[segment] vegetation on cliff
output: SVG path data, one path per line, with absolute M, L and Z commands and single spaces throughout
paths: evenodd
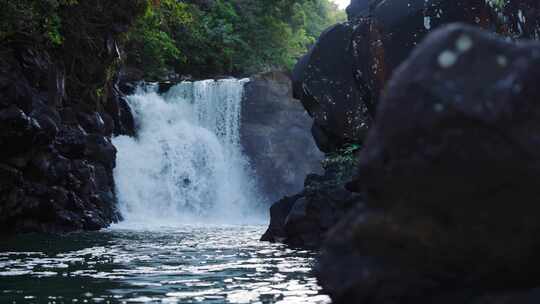
M 18 49 L 33 50 L 37 53 L 44 53 L 53 60 L 48 64 L 50 69 L 55 69 L 66 75 L 65 84 L 68 95 L 84 101 L 88 104 L 96 104 L 96 101 L 102 101 L 108 95 L 107 88 L 115 76 L 122 58 L 120 49 L 126 41 L 127 35 L 134 21 L 141 17 L 149 6 L 147 0 L 122 0 L 113 2 L 102 0 L 53 0 L 49 1 L 33 0 L 22 0 L 16 1 L 0 0 L 2 7 L 0 14 L 0 53 L 17 55 Z M 4 60 L 8 60 L 8 56 L 4 56 Z
M 345 19 L 345 13 L 328 0 L 312 0 L 248 1 L 238 0 L 188 1 L 162 0 L 153 2 L 130 34 L 130 45 L 128 49 L 128 64 L 142 70 L 147 78 L 156 78 L 171 72 L 198 77 L 227 74 L 237 75 L 250 74 L 274 68 L 290 68 L 315 40 L 326 27 Z
M 61 59 L 67 54 L 74 57 L 102 46 L 100 41 L 94 41 L 95 31 L 110 30 L 109 21 L 122 16 L 129 18 L 138 16 L 132 29 L 115 29 L 126 33 L 126 55 L 128 65 L 141 70 L 143 77 L 157 79 L 173 73 L 198 77 L 228 74 L 239 75 L 259 72 L 273 68 L 290 68 L 315 40 L 326 27 L 345 19 L 345 13 L 329 0 L 286 0 L 274 1 L 214 0 L 210 1 L 190 0 L 153 0 L 119 1 L 111 5 L 101 1 L 63 0 L 40 1 L 34 0 L 9 1 L 1 0 L 3 9 L 0 13 L 0 41 L 24 41 L 48 49 L 54 49 Z M 92 92 L 99 93 L 97 86 Z

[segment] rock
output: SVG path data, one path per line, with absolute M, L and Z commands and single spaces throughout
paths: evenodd
M 105 123 L 100 113 L 94 112 L 89 114 L 81 112 L 77 113 L 77 120 L 83 128 L 87 133 L 107 134 L 106 129 Z
M 17 169 L 7 165 L 0 164 L 0 180 L 4 181 L 4 182 L 0 184 L 0 192 L 1 192 L 14 186 L 19 185 L 21 184 L 23 180 L 21 172 L 17 170 Z
M 309 173 L 322 171 L 320 163 L 323 157 L 314 143 L 309 130 L 313 120 L 307 115 L 300 102 L 292 98 L 292 92 L 291 81 L 288 75 L 276 71 L 253 76 L 250 82 L 246 84 L 244 98 L 242 104 L 241 142 L 244 152 L 249 158 L 251 166 L 255 172 L 264 197 L 271 203 L 283 197 L 292 195 L 302 190 L 305 176 Z
M 315 139 L 319 147 L 325 152 L 334 151 L 348 143 L 360 141 L 364 138 L 371 123 L 368 106 L 366 91 L 360 89 L 356 84 L 351 64 L 353 57 L 351 42 L 353 31 L 353 26 L 347 23 L 336 25 L 325 31 L 311 51 L 300 61 L 293 74 L 295 81 L 295 94 L 302 102 L 309 114 L 313 117 L 321 136 L 316 136 Z M 336 57 L 336 49 L 341 51 Z
M 345 183 L 351 178 L 354 171 L 354 158 L 352 157 L 345 161 L 341 159 L 333 161 L 326 160 L 326 166 L 324 175 L 312 174 L 306 177 L 304 191 L 292 197 L 286 197 L 274 204 L 270 210 L 271 221 L 268 229 L 261 240 L 266 241 L 284 243 L 294 247 L 311 248 L 318 248 L 324 239 L 327 232 L 352 208 L 363 203 L 363 195 L 352 193 L 345 189 Z
M 3 157 L 10 157 L 23 152 L 31 148 L 36 139 L 36 135 L 41 129 L 41 127 L 37 121 L 28 116 L 20 109 L 15 106 L 11 106 L 8 108 L 0 111 L 0 146 L 2 146 L 0 154 Z
M 71 127 L 72 126 L 62 126 L 58 135 L 55 141 L 55 145 L 59 152 L 64 156 L 70 158 L 76 159 L 83 158 L 87 143 L 87 137 L 88 135 L 84 129 L 79 125 Z
M 291 210 L 294 204 L 294 203 L 303 196 L 299 194 L 291 197 L 285 197 L 279 201 L 273 204 L 270 209 L 271 221 L 269 227 L 263 236 L 262 235 L 261 241 L 276 242 L 281 242 L 286 239 L 286 232 L 284 228 L 285 221 Z
M 135 124 L 133 116 L 130 108 L 124 96 L 118 89 L 114 88 L 111 95 L 108 99 L 106 105 L 106 110 L 114 122 L 114 135 L 122 135 L 135 136 Z
M 526 291 L 540 286 L 540 265 L 534 258 L 540 254 L 540 224 L 535 217 L 540 210 L 535 198 L 540 195 L 540 112 L 538 80 L 540 76 L 540 43 L 513 43 L 469 26 L 455 23 L 433 32 L 395 72 L 378 109 L 376 121 L 360 154 L 358 174 L 347 189 L 368 193 L 366 204 L 370 209 L 350 212 L 329 234 L 318 269 L 320 282 L 336 303 L 505 303 L 510 298 L 519 303 L 528 303 L 537 296 Z
M 373 2 L 369 0 L 351 0 L 351 4 L 348 6 L 346 10 L 348 17 L 349 20 L 352 20 L 358 17 L 365 17 L 369 15 L 369 12 L 370 2 Z
M 51 65 L 49 69 L 48 82 L 48 95 L 49 93 L 48 100 L 49 106 L 56 107 L 61 105 L 66 96 L 65 87 L 65 73 L 62 68 L 55 65 Z
M 445 24 L 453 22 L 463 22 L 478 26 L 514 38 L 534 38 L 540 36 L 539 4 L 533 0 L 523 1 L 516 0 L 506 1 L 466 0 L 414 0 L 410 1 L 390 0 L 353 0 L 348 9 L 349 21 L 332 27 L 323 33 L 311 51 L 299 61 L 293 72 L 294 95 L 299 98 L 315 121 L 315 138 L 320 148 L 327 152 L 332 152 L 354 142 L 360 144 L 364 141 L 380 97 L 395 68 L 407 58 L 414 47 L 431 31 Z
M 98 135 L 92 135 L 88 136 L 84 154 L 89 159 L 97 162 L 105 166 L 111 171 L 115 166 L 116 154 L 116 149 L 108 138 Z
M 0 45 L 0 134 L 0 234 L 35 232 L 61 233 L 82 230 L 98 230 L 119 219 L 115 196 L 112 170 L 115 165 L 116 151 L 109 139 L 114 134 L 134 134 L 133 119 L 123 94 L 117 89 L 117 80 L 113 77 L 121 55 L 120 37 L 127 31 L 138 15 L 142 15 L 147 4 L 144 0 L 122 0 L 95 5 L 94 1 L 81 2 L 77 5 L 59 6 L 63 23 L 82 25 L 77 31 L 67 28 L 62 30 L 63 44 L 53 48 L 38 41 L 32 41 L 33 36 L 18 37 L 16 33 Z M 108 11 L 106 26 L 85 19 L 89 16 L 102 15 Z M 80 32 L 85 32 L 85 39 L 80 39 Z

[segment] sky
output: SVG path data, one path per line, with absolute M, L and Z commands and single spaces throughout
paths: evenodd
M 350 4 L 350 0 L 331 0 L 334 2 L 342 9 L 344 9 Z

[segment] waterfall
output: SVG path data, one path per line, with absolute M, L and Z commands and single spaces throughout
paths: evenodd
M 166 94 L 158 95 L 156 86 L 143 86 L 138 88 L 134 95 L 128 97 L 128 102 L 132 110 L 138 130 L 137 138 L 122 136 L 114 138 L 113 142 L 117 149 L 117 166 L 114 173 L 120 210 L 126 222 L 164 225 L 206 220 L 242 221 L 258 200 L 253 179 L 250 175 L 248 162 L 242 154 L 240 143 L 240 116 L 244 85 L 248 80 L 225 79 L 216 81 L 210 80 L 191 82 L 184 82 L 174 86 Z

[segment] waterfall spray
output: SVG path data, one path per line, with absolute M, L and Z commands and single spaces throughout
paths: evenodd
M 250 176 L 249 163 L 242 154 L 240 142 L 240 118 L 244 84 L 247 80 L 226 79 L 217 81 L 211 80 L 181 83 L 173 87 L 165 94 L 159 95 L 156 88 L 151 86 L 141 87 L 128 99 L 138 128 L 138 138 L 124 136 L 114 137 L 113 142 L 118 149 L 117 166 L 114 173 L 120 210 L 127 223 L 136 223 L 164 225 L 201 221 L 208 219 L 236 223 L 245 221 L 258 200 L 254 179 Z

